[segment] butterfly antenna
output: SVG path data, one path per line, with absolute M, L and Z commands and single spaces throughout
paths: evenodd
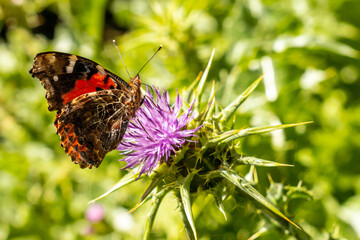
M 117 50 L 118 53 L 124 66 L 129 77 L 131 80 L 131 77 L 129 73 L 125 63 L 119 50 L 115 40 L 113 40 L 114 45 Z
M 161 50 L 162 46 L 161 44 L 159 47 L 151 57 L 143 66 L 138 72 L 137 75 L 141 72 L 144 68 L 152 59 L 160 50 Z

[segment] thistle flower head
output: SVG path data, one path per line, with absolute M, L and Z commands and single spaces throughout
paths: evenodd
M 191 106 L 185 113 L 181 114 L 182 100 L 178 94 L 174 105 L 170 106 L 170 100 L 169 93 L 155 88 L 156 95 L 153 96 L 148 89 L 148 96 L 144 98 L 142 106 L 137 112 L 132 122 L 130 122 L 127 131 L 124 136 L 122 141 L 117 149 L 127 155 L 122 160 L 127 162 L 126 168 L 131 168 L 137 165 L 141 165 L 139 176 L 144 173 L 150 173 L 162 161 L 168 161 L 170 155 L 176 152 L 185 142 L 190 141 L 188 138 L 192 137 L 198 129 L 187 129 L 188 123 L 193 119 Z

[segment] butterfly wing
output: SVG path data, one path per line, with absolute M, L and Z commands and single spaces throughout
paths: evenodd
M 46 90 L 46 96 L 49 106 L 49 111 L 60 110 L 66 103 L 79 96 L 86 93 L 99 91 L 105 89 L 116 89 L 126 91 L 132 90 L 128 83 L 116 75 L 95 62 L 85 58 L 78 56 L 65 53 L 55 52 L 44 52 L 36 55 L 34 59 L 34 63 L 32 68 L 30 71 L 33 77 L 37 77 L 39 79 Z
M 46 91 L 46 98 L 48 102 L 50 111 L 57 110 L 56 118 L 54 123 L 61 140 L 61 144 L 67 154 L 71 157 L 72 161 L 80 165 L 81 168 L 92 168 L 92 166 L 98 167 L 101 163 L 106 153 L 116 148 L 120 142 L 125 132 L 129 121 L 134 115 L 136 110 L 139 108 L 141 99 L 140 88 L 140 79 L 137 75 L 129 84 L 119 77 L 91 60 L 78 56 L 64 53 L 54 52 L 44 52 L 37 55 L 34 60 L 34 64 L 30 72 L 33 77 L 38 77 Z

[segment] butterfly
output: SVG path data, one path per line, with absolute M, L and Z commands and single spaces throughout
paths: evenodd
M 56 117 L 54 123 L 61 140 L 61 145 L 74 163 L 78 164 L 82 168 L 87 168 L 98 167 L 107 153 L 117 147 L 122 139 L 129 122 L 134 116 L 141 104 L 141 81 L 138 74 L 128 82 L 91 60 L 75 55 L 59 52 L 43 52 L 35 55 L 33 66 L 29 71 L 32 76 L 38 78 L 46 91 L 46 97 L 49 111 L 57 111 Z

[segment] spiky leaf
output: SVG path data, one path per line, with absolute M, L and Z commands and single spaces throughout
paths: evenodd
M 262 159 L 254 157 L 241 157 L 237 159 L 236 159 L 238 163 L 246 165 L 250 165 L 266 167 L 271 167 L 288 166 L 292 166 L 294 165 L 285 164 L 272 161 Z
M 142 196 L 140 200 L 129 212 L 130 213 L 134 211 L 145 202 L 150 194 L 154 189 L 158 187 L 159 184 L 163 178 L 163 175 L 161 174 L 157 174 L 152 180 L 149 186 L 146 190 Z
M 179 202 L 180 210 L 182 215 L 182 219 L 184 223 L 187 232 L 191 240 L 192 239 L 197 239 L 197 237 L 194 220 L 191 206 L 190 185 L 193 178 L 197 171 L 193 171 L 187 175 L 183 183 L 179 187 L 180 189 L 179 194 L 180 192 L 181 201 Z
M 148 240 L 149 239 L 151 230 L 156 216 L 158 210 L 163 199 L 168 192 L 169 191 L 165 191 L 165 189 L 163 189 L 158 192 L 154 194 L 153 193 L 152 202 L 152 206 L 151 210 L 148 215 L 148 217 L 146 221 L 144 234 L 143 238 L 144 240 Z
M 256 80 L 241 94 L 232 102 L 215 117 L 215 118 L 219 119 L 220 117 L 220 124 L 222 125 L 226 123 L 229 119 L 233 117 L 234 114 L 240 105 L 248 98 L 258 85 L 261 81 L 263 79 L 263 75 Z
M 267 209 L 272 213 L 284 219 L 298 228 L 302 229 L 294 223 L 289 219 L 278 209 L 268 200 L 252 186 L 245 179 L 240 176 L 233 170 L 229 168 L 224 168 L 212 172 L 209 176 L 210 177 L 220 176 L 224 178 L 233 184 L 237 187 L 248 196 L 250 197 Z
M 131 172 L 126 175 L 117 183 L 106 192 L 100 196 L 90 201 L 89 200 L 89 204 L 91 204 L 98 200 L 103 198 L 114 192 L 123 187 L 137 180 L 138 178 L 138 174 L 133 174 L 135 173 Z
M 200 112 L 200 107 L 201 99 L 204 89 L 206 80 L 210 69 L 214 54 L 215 54 L 215 49 L 213 49 L 211 55 L 211 56 L 209 60 L 206 68 L 202 76 L 196 89 L 195 96 L 195 108 L 197 112 Z
M 251 135 L 260 134 L 269 132 L 281 129 L 303 125 L 308 124 L 313 122 L 311 121 L 307 122 L 305 122 L 289 124 L 285 124 L 273 126 L 259 127 L 248 128 L 237 130 L 232 130 L 224 133 L 209 141 L 209 143 L 216 143 L 227 144 L 239 138 L 245 137 Z

